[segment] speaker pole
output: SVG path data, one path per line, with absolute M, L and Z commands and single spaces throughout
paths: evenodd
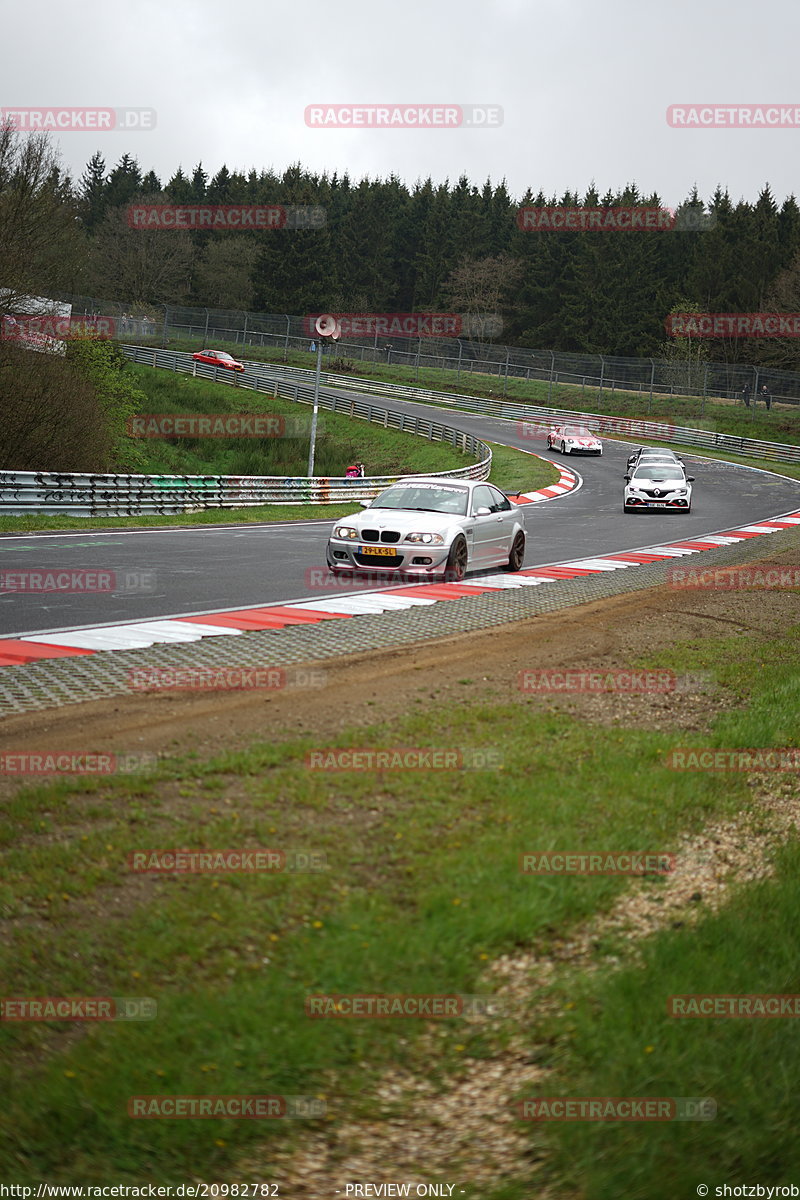
M 322 350 L 322 336 L 317 337 L 317 356 L 313 407 L 307 475 L 312 478 L 314 474 L 315 444 L 318 416 L 319 396 Z

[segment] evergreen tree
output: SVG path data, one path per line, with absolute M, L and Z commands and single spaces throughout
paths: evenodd
M 193 203 L 202 203 L 206 200 L 207 196 L 208 177 L 200 162 L 195 168 L 192 177 L 190 187 L 190 198 Z
M 230 171 L 224 165 L 211 180 L 200 162 L 188 176 L 179 166 L 163 190 L 153 170 L 143 177 L 137 160 L 126 153 L 108 175 L 100 153 L 90 159 L 73 198 L 68 180 L 52 180 L 51 195 L 74 223 L 75 201 L 90 246 L 110 237 L 104 216 L 114 207 L 123 211 L 137 195 L 177 203 L 308 205 L 323 209 L 327 222 L 322 229 L 283 229 L 256 235 L 251 245 L 234 251 L 238 233 L 190 233 L 195 270 L 190 297 L 199 304 L 251 302 L 266 311 L 302 313 L 330 308 L 347 311 L 419 311 L 452 308 L 459 295 L 492 294 L 504 317 L 503 341 L 544 349 L 637 356 L 661 353 L 665 317 L 676 305 L 690 304 L 709 312 L 756 312 L 793 295 L 800 245 L 800 208 L 792 195 L 778 205 L 767 184 L 754 203 L 734 203 L 721 184 L 706 205 L 694 188 L 679 207 L 676 228 L 657 232 L 527 231 L 517 225 L 518 204 L 504 183 L 476 186 L 463 174 L 454 184 L 420 180 L 410 187 L 396 177 L 353 180 L 346 174 L 318 174 L 295 162 L 280 172 L 270 168 Z M 658 196 L 646 197 L 636 183 L 600 196 L 591 184 L 584 195 L 568 190 L 559 201 L 528 188 L 521 206 L 659 206 Z M 714 357 L 734 360 L 760 354 L 774 361 L 775 345 L 742 339 L 709 343 Z M 186 280 L 154 283 L 160 294 L 185 292 Z M 497 264 L 498 279 L 491 281 L 492 263 Z M 97 256 L 92 256 L 93 271 L 100 272 Z
M 509 250 L 515 231 L 516 206 L 509 195 L 504 180 L 492 191 L 488 179 L 483 192 L 483 198 L 487 213 L 488 229 L 487 252 L 493 256 Z
M 390 311 L 395 300 L 396 286 L 396 271 L 400 253 L 397 243 L 399 218 L 403 205 L 402 189 L 397 178 L 385 182 L 364 180 L 349 194 L 345 212 L 340 214 L 334 246 L 335 274 L 339 292 L 360 297 L 360 305 L 372 312 Z M 346 305 L 345 311 L 354 311 L 352 298 Z
M 489 256 L 489 230 L 487 205 L 476 187 L 472 186 L 466 176 L 461 176 L 449 199 L 448 235 L 446 248 L 448 260 L 453 264 L 466 258 L 479 259 Z
M 209 203 L 218 204 L 231 203 L 232 177 L 224 164 L 207 186 L 205 197 Z
M 90 232 L 94 230 L 102 219 L 107 205 L 107 186 L 105 161 L 99 150 L 91 158 L 79 183 L 80 208 L 85 228 Z
M 414 309 L 422 311 L 436 309 L 442 286 L 449 272 L 455 264 L 452 255 L 450 239 L 450 204 L 449 183 L 445 182 L 434 190 L 429 179 L 424 188 L 425 196 L 424 217 L 420 232 L 421 239 L 414 262 L 416 277 L 414 283 Z
M 793 261 L 800 247 L 800 210 L 795 199 L 794 195 L 790 195 L 784 202 L 779 214 L 778 223 L 778 239 L 781 250 L 781 264 L 784 269 Z
M 176 172 L 166 185 L 165 190 L 171 202 L 178 204 L 185 204 L 191 202 L 191 182 L 183 172 L 182 167 L 179 166 Z
M 142 179 L 142 174 L 137 160 L 126 153 L 110 173 L 105 194 L 105 209 L 118 207 L 128 204 L 141 191 Z
M 297 229 L 287 228 L 268 231 L 261 235 L 262 240 L 252 272 L 255 305 L 258 311 L 295 315 L 326 311 L 335 288 L 335 276 L 329 229 L 327 225 L 317 229 Z M 311 189 L 298 171 L 291 169 L 284 178 L 281 202 L 287 205 L 312 205 L 315 198 Z

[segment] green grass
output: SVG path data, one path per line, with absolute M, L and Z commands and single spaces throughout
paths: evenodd
M 800 905 L 800 843 L 795 838 L 778 853 L 776 879 L 743 887 L 723 911 L 700 922 L 690 933 L 676 929 L 665 932 L 646 945 L 643 964 L 603 980 L 575 981 L 570 991 L 569 1021 L 539 1032 L 557 1046 L 551 1058 L 556 1073 L 543 1090 L 549 1095 L 694 1097 L 713 1098 L 718 1111 L 711 1121 L 653 1124 L 553 1123 L 531 1135 L 551 1152 L 540 1186 L 549 1181 L 559 1194 L 578 1194 L 591 1200 L 614 1196 L 659 1200 L 696 1194 L 697 1183 L 729 1183 L 785 1184 L 796 1178 L 800 1167 L 800 1146 L 796 1134 L 796 1098 L 799 1068 L 796 1019 L 699 1018 L 679 1019 L 667 1015 L 668 996 L 687 994 L 739 995 L 800 993 L 800 971 L 795 950 L 797 912 Z
M 354 511 L 353 503 L 346 505 L 274 505 L 222 510 L 212 509 L 182 514 L 168 515 L 144 514 L 137 517 L 91 517 L 87 518 L 55 515 L 0 516 L 0 532 L 38 532 L 52 530 L 73 530 L 137 528 L 242 524 L 310 520 L 335 520 Z
M 535 456 L 498 443 L 488 442 L 493 452 L 492 468 L 489 478 L 499 488 L 508 492 L 531 491 L 539 490 L 558 482 L 560 475 L 558 466 Z
M 132 366 L 135 385 L 147 395 L 147 413 L 185 414 L 270 413 L 302 421 L 304 436 L 296 438 L 209 438 L 139 439 L 137 443 L 146 455 L 143 474 L 197 474 L 303 476 L 307 473 L 311 415 L 311 407 L 246 389 L 141 366 Z M 449 470 L 466 465 L 469 459 L 451 446 L 323 410 L 319 414 L 316 445 L 315 475 L 341 478 L 350 462 L 364 461 L 368 474 L 378 476 L 422 471 Z
M 573 411 L 644 420 L 660 421 L 739 436 L 793 444 L 800 444 L 800 406 L 775 405 L 769 413 L 761 405 L 748 409 L 712 398 L 654 396 L 652 401 L 643 393 L 584 387 L 577 385 L 509 379 L 505 394 L 496 377 L 477 374 L 439 370 L 417 373 L 415 368 L 366 363 L 330 358 L 324 370 L 342 375 L 342 387 L 346 388 L 350 377 L 372 379 L 446 392 L 531 403 L 536 406 L 559 407 Z M 770 471 L 793 478 L 800 478 L 800 466 L 699 448 L 698 454 Z M 292 350 L 285 360 L 281 352 L 248 347 L 246 357 L 304 368 L 311 366 L 312 355 Z M 170 342 L 173 349 L 195 349 L 194 341 Z M 232 343 L 227 348 L 235 354 L 242 350 Z M 668 444 L 645 440 L 648 445 Z
M 517 857 L 529 850 L 674 849 L 678 836 L 748 805 L 745 778 L 669 770 L 664 757 L 675 744 L 797 745 L 800 629 L 773 638 L 727 641 L 696 640 L 667 655 L 673 670 L 706 670 L 741 706 L 706 736 L 592 726 L 497 690 L 480 695 L 467 680 L 462 701 L 416 709 L 392 726 L 352 729 L 322 743 L 346 747 L 410 746 L 496 749 L 504 765 L 494 771 L 330 772 L 306 768 L 305 757 L 320 739 L 290 738 L 207 758 L 201 753 L 161 763 L 154 774 L 114 780 L 63 780 L 19 790 L 4 808 L 0 905 L 7 924 L 0 965 L 6 995 L 151 996 L 159 1003 L 158 1019 L 140 1024 L 92 1025 L 70 1039 L 63 1023 L 0 1025 L 7 1098 L 0 1116 L 0 1166 L 8 1172 L 34 1168 L 49 1180 L 177 1181 L 188 1173 L 225 1178 L 248 1145 L 302 1137 L 303 1122 L 129 1121 L 127 1097 L 142 1093 L 324 1093 L 333 1120 L 374 1112 L 358 1098 L 380 1071 L 404 1065 L 443 1085 L 464 1059 L 487 1057 L 505 1031 L 442 1022 L 435 1057 L 419 1045 L 420 1021 L 307 1020 L 303 998 L 314 992 L 480 993 L 486 961 L 525 945 L 546 948 L 632 886 L 660 890 L 663 879 L 522 877 Z M 554 1058 L 565 1094 L 713 1094 L 726 1110 L 715 1125 L 555 1130 L 551 1171 L 591 1180 L 591 1195 L 659 1196 L 705 1154 L 726 1178 L 736 1172 L 740 1144 L 753 1144 L 741 1161 L 748 1167 L 767 1159 L 776 1121 L 781 1144 L 792 1127 L 793 1084 L 800 1060 L 788 1023 L 774 1051 L 765 1046 L 768 1029 L 726 1025 L 723 1043 L 693 1022 L 667 1028 L 661 994 L 716 982 L 722 990 L 800 991 L 794 972 L 797 887 L 787 882 L 783 900 L 750 888 L 751 917 L 727 948 L 735 919 L 706 934 L 678 932 L 653 956 L 654 971 L 592 980 Z M 131 850 L 170 846 L 314 848 L 329 856 L 325 874 L 132 877 L 124 865 Z M 756 927 L 759 920 L 770 946 L 762 969 Z M 647 1169 L 661 1191 L 636 1191 Z M 531 1194 L 522 1184 L 497 1194 L 515 1200 Z M 747 1099 L 753 1078 L 766 1068 L 766 1078 Z
M 445 392 L 531 403 L 538 406 L 558 407 L 574 411 L 667 422 L 748 437 L 797 444 L 800 439 L 800 405 L 775 404 L 769 412 L 760 404 L 747 409 L 724 398 L 655 394 L 651 399 L 648 392 L 613 388 L 600 390 L 596 386 L 509 378 L 505 386 L 502 377 L 465 370 L 426 369 L 342 359 L 330 356 L 322 361 L 324 371 L 342 374 L 343 378 L 368 378 Z M 315 355 L 293 350 L 285 357 L 282 351 L 230 344 L 220 347 L 253 360 L 273 362 L 310 369 L 315 365 Z M 195 340 L 171 339 L 169 349 L 197 349 Z

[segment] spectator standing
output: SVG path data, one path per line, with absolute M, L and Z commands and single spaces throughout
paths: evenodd
M 751 386 L 747 382 L 741 390 L 742 397 L 745 407 L 749 408 L 750 404 Z
M 772 397 L 770 392 L 766 384 L 762 385 L 762 386 L 760 395 L 764 401 L 767 411 L 769 411 L 771 407 Z

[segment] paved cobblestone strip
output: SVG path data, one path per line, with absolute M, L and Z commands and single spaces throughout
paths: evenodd
M 461 585 L 416 585 L 386 592 L 304 601 L 299 604 L 137 625 L 141 640 L 121 644 L 113 654 L 92 652 L 110 648 L 116 629 L 83 632 L 106 636 L 105 646 L 75 648 L 69 657 L 25 657 L 28 641 L 0 640 L 0 654 L 9 646 L 0 675 L 0 716 L 141 692 L 131 681 L 134 671 L 214 671 L 287 666 L 321 661 L 359 652 L 400 647 L 455 634 L 478 631 L 616 595 L 667 585 L 677 562 L 702 554 L 702 569 L 731 566 L 764 558 L 766 533 L 771 554 L 797 545 L 800 540 L 800 512 L 696 541 L 578 561 L 553 568 L 532 568 L 517 575 L 493 575 L 467 580 Z M 53 635 L 47 644 L 59 654 L 72 634 Z M 169 639 L 157 640 L 160 626 L 179 627 Z

